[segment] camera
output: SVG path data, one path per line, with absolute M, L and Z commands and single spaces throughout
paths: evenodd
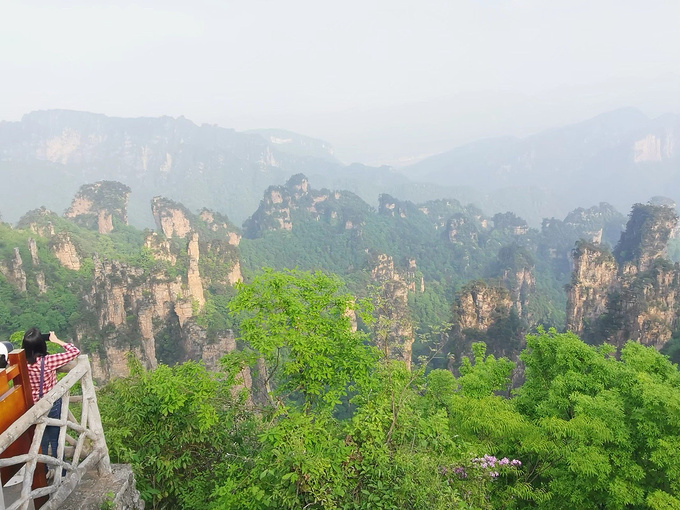
M 47 343 L 48 342 L 50 341 L 50 334 L 48 333 L 43 333 L 40 335 L 42 340 Z

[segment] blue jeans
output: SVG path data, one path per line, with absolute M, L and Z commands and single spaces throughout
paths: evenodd
M 60 427 L 56 426 L 46 426 L 41 442 L 41 453 L 48 456 L 48 446 L 51 446 L 51 455 L 56 458 L 57 456 L 57 450 Z M 53 405 L 48 415 L 49 418 L 61 418 L 62 401 L 60 398 Z

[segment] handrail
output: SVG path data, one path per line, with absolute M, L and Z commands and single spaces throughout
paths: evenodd
M 92 379 L 90 364 L 87 355 L 80 355 L 74 367 L 40 400 L 4 431 L 0 435 L 0 455 L 30 428 L 35 426 L 32 443 L 28 453 L 0 459 L 0 467 L 25 464 L 20 496 L 5 509 L 5 502 L 0 494 L 0 510 L 26 510 L 30 508 L 30 503 L 39 498 L 50 495 L 49 500 L 41 507 L 46 510 L 57 509 L 77 485 L 87 470 L 96 467 L 101 475 L 112 471 L 96 398 L 95 388 Z M 60 427 L 57 454 L 57 458 L 39 453 L 40 442 L 47 425 Z M 33 475 L 39 463 L 48 465 L 56 471 L 53 483 L 49 486 L 32 489 Z M 79 421 L 70 411 L 70 390 L 79 382 L 81 383 L 82 398 Z M 52 406 L 59 398 L 63 398 L 61 415 L 59 419 L 46 417 Z M 66 449 L 67 432 L 73 437 L 69 437 L 69 443 L 74 445 L 72 453 Z M 66 470 L 66 475 L 62 477 L 62 470 Z

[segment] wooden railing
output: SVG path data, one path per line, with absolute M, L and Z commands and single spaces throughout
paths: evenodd
M 0 486 L 0 510 L 27 510 L 32 507 L 47 510 L 57 509 L 73 490 L 87 471 L 96 467 L 101 475 L 111 472 L 108 450 L 104 436 L 89 361 L 86 355 L 79 356 L 65 377 L 37 403 L 31 406 L 24 401 L 31 396 L 23 352 L 15 350 L 10 355 L 10 366 L 0 372 L 0 478 L 2 487 L 23 467 L 23 475 L 20 489 L 8 500 Z M 47 425 L 60 427 L 56 458 L 40 453 L 40 442 Z M 48 418 L 48 414 L 53 405 L 59 398 L 63 398 L 61 418 Z M 47 485 L 45 477 L 45 465 L 54 470 L 54 479 Z M 70 395 L 77 383 L 81 385 L 81 395 Z M 79 418 L 74 417 L 73 411 L 79 414 Z

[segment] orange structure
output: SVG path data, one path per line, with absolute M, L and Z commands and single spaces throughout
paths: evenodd
M 8 358 L 9 364 L 5 369 L 0 369 L 0 433 L 4 432 L 18 419 L 33 406 L 27 365 L 24 350 L 15 350 L 10 353 Z M 9 458 L 24 454 L 28 454 L 31 446 L 35 427 L 33 425 L 0 454 L 0 458 Z M 3 485 L 21 469 L 22 465 L 12 465 L 0 469 L 0 484 Z M 33 488 L 46 487 L 45 469 L 41 466 L 34 471 Z M 47 496 L 34 501 L 35 508 L 40 508 L 47 500 Z

